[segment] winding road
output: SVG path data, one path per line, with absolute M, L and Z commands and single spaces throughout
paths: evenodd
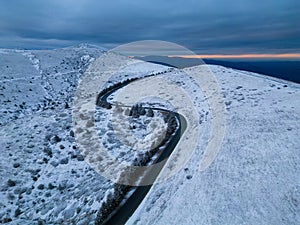
M 135 188 L 135 189 L 128 199 L 113 212 L 102 224 L 105 225 L 122 225 L 126 223 L 126 222 L 138 207 L 149 191 L 153 185 L 148 185 L 146 186 L 139 186 Z M 153 110 L 158 110 L 164 112 L 170 113 L 174 113 L 175 117 L 176 117 L 178 122 L 178 126 L 174 133 L 171 137 L 164 150 L 160 152 L 153 164 L 164 161 L 160 166 L 154 169 L 150 169 L 146 174 L 143 179 L 147 179 L 147 182 L 154 183 L 161 170 L 162 170 L 167 160 L 166 159 L 170 156 L 177 144 L 181 137 L 185 131 L 187 124 L 186 119 L 181 115 L 179 113 L 168 110 L 154 107 Z M 101 92 L 98 97 L 96 104 L 100 101 L 109 104 L 114 105 L 106 100 L 112 93 L 134 81 L 139 80 L 137 79 L 130 80 L 123 83 L 120 83 L 115 85 L 107 91 Z M 147 109 L 151 107 L 143 107 Z M 125 107 L 132 107 L 130 106 L 122 106 Z M 140 80 L 144 78 L 139 78 Z

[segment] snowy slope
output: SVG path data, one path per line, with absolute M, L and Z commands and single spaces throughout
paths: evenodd
M 216 160 L 203 172 L 198 171 L 198 164 L 201 159 L 203 148 L 199 147 L 195 152 L 191 159 L 184 169 L 167 181 L 154 185 L 143 202 L 127 224 L 186 224 L 190 225 L 211 224 L 300 224 L 300 109 L 300 85 L 253 73 L 235 70 L 218 66 L 210 66 L 216 76 L 224 96 L 227 112 L 227 123 L 225 139 Z M 202 66 L 184 69 L 194 73 L 201 71 Z
M 131 84 L 133 91 L 141 85 L 148 85 L 160 76 L 185 90 L 196 109 L 202 134 L 198 147 L 185 167 L 166 182 L 155 184 L 145 200 L 127 224 L 299 224 L 300 184 L 299 154 L 300 142 L 297 138 L 300 132 L 299 123 L 300 114 L 299 85 L 266 77 L 261 75 L 215 66 L 210 66 L 218 80 L 224 96 L 227 109 L 227 128 L 224 143 L 216 159 L 210 167 L 203 172 L 197 171 L 203 152 L 202 146 L 207 139 L 207 132 L 210 127 L 210 114 L 208 101 L 192 80 L 188 79 L 184 72 L 163 66 L 126 59 L 127 66 L 116 73 L 113 66 L 123 63 L 124 58 L 111 54 L 108 59 L 111 67 L 111 76 L 110 84 L 122 81 L 130 77 L 142 77 L 149 74 L 167 72 L 154 78 L 145 79 Z M 77 85 L 84 72 L 95 59 L 104 54 L 104 50 L 88 45 L 81 45 L 76 47 L 46 51 L 0 50 L 0 57 L 0 221 L 16 224 L 92 224 L 106 192 L 111 189 L 112 183 L 98 174 L 85 162 L 75 141 L 72 123 L 72 103 Z M 107 144 L 113 144 L 117 155 L 128 150 L 113 143 L 107 130 L 109 122 L 105 116 L 111 112 L 98 110 L 97 126 L 99 132 L 107 132 Z M 128 96 L 121 89 L 108 100 L 115 100 L 130 104 L 132 95 Z M 148 98 L 161 106 L 172 109 L 168 102 L 153 98 Z M 190 72 L 195 73 L 206 69 L 200 66 L 186 69 Z M 175 97 L 168 95 L 167 89 L 161 89 L 160 94 L 167 96 L 170 100 Z M 133 155 L 130 151 L 128 159 Z
M 4 49 L 0 51 L 0 138 L 0 223 L 10 222 L 16 224 L 94 224 L 95 217 L 105 195 L 111 188 L 113 183 L 99 175 L 85 160 L 76 143 L 72 123 L 72 105 L 77 85 L 83 74 L 91 63 L 105 52 L 101 49 L 90 45 L 80 45 L 73 47 L 46 51 L 12 50 Z M 125 70 L 115 74 L 109 83 L 116 83 L 127 77 L 144 76 L 152 73 L 166 71 L 168 67 L 142 62 L 138 62 L 130 67 L 129 71 Z M 125 58 L 111 55 L 110 63 L 116 63 Z M 97 126 L 107 126 L 107 117 L 99 120 Z M 110 131 L 108 128 L 103 135 L 109 136 Z M 100 116 L 111 113 L 107 111 Z M 135 61 L 128 59 L 129 64 Z M 112 141 L 108 137 L 107 144 Z M 120 151 L 120 146 L 115 150 Z
M 87 45 L 82 45 L 71 48 L 43 51 L 4 50 L 0 51 L 0 93 L 1 97 L 0 130 L 0 155 L 1 159 L 0 166 L 0 222 L 7 222 L 12 221 L 12 224 L 34 224 L 71 222 L 86 223 L 93 220 L 105 190 L 111 185 L 86 165 L 76 145 L 72 128 L 71 108 L 73 95 L 79 78 L 91 61 L 103 54 L 103 50 Z

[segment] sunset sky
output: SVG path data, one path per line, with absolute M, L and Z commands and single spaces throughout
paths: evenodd
M 248 59 L 255 58 L 280 59 L 300 59 L 300 53 L 296 53 L 278 54 L 265 54 L 261 53 L 263 54 L 226 54 L 228 55 L 222 54 L 217 54 L 199 55 L 178 55 L 178 57 L 187 58 L 204 58 L 208 59 L 211 58 L 215 59 L 219 58 L 224 59 L 230 59 L 241 58 Z
M 12 0 L 8 1 L 0 1 L 0 48 L 16 48 L 39 49 L 63 47 L 85 42 L 95 44 L 109 49 L 124 43 L 141 40 L 161 40 L 173 42 L 184 46 L 201 55 L 243 55 L 263 57 L 267 54 L 297 54 L 292 56 L 298 56 L 300 52 L 300 0 L 239 0 L 174 0 L 170 1 L 152 0 L 122 0 L 108 1 L 80 0 L 76 1 L 66 0 Z

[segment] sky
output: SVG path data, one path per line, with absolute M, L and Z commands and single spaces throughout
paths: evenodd
M 160 40 L 173 42 L 188 48 L 197 54 L 275 54 L 300 53 L 300 0 L 294 0 L 170 0 L 112 0 L 108 1 L 96 0 L 0 0 L 0 48 L 6 48 L 39 49 L 64 47 L 84 43 L 96 44 L 108 49 L 133 41 L 148 40 Z

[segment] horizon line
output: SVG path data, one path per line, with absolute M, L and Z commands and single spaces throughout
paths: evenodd
M 167 56 L 171 58 L 176 57 L 191 59 L 210 59 L 217 58 L 233 58 L 231 59 L 240 58 L 300 58 L 300 53 L 286 53 L 282 54 L 230 54 L 232 55 L 226 54 L 214 54 L 196 55 L 183 55 Z

